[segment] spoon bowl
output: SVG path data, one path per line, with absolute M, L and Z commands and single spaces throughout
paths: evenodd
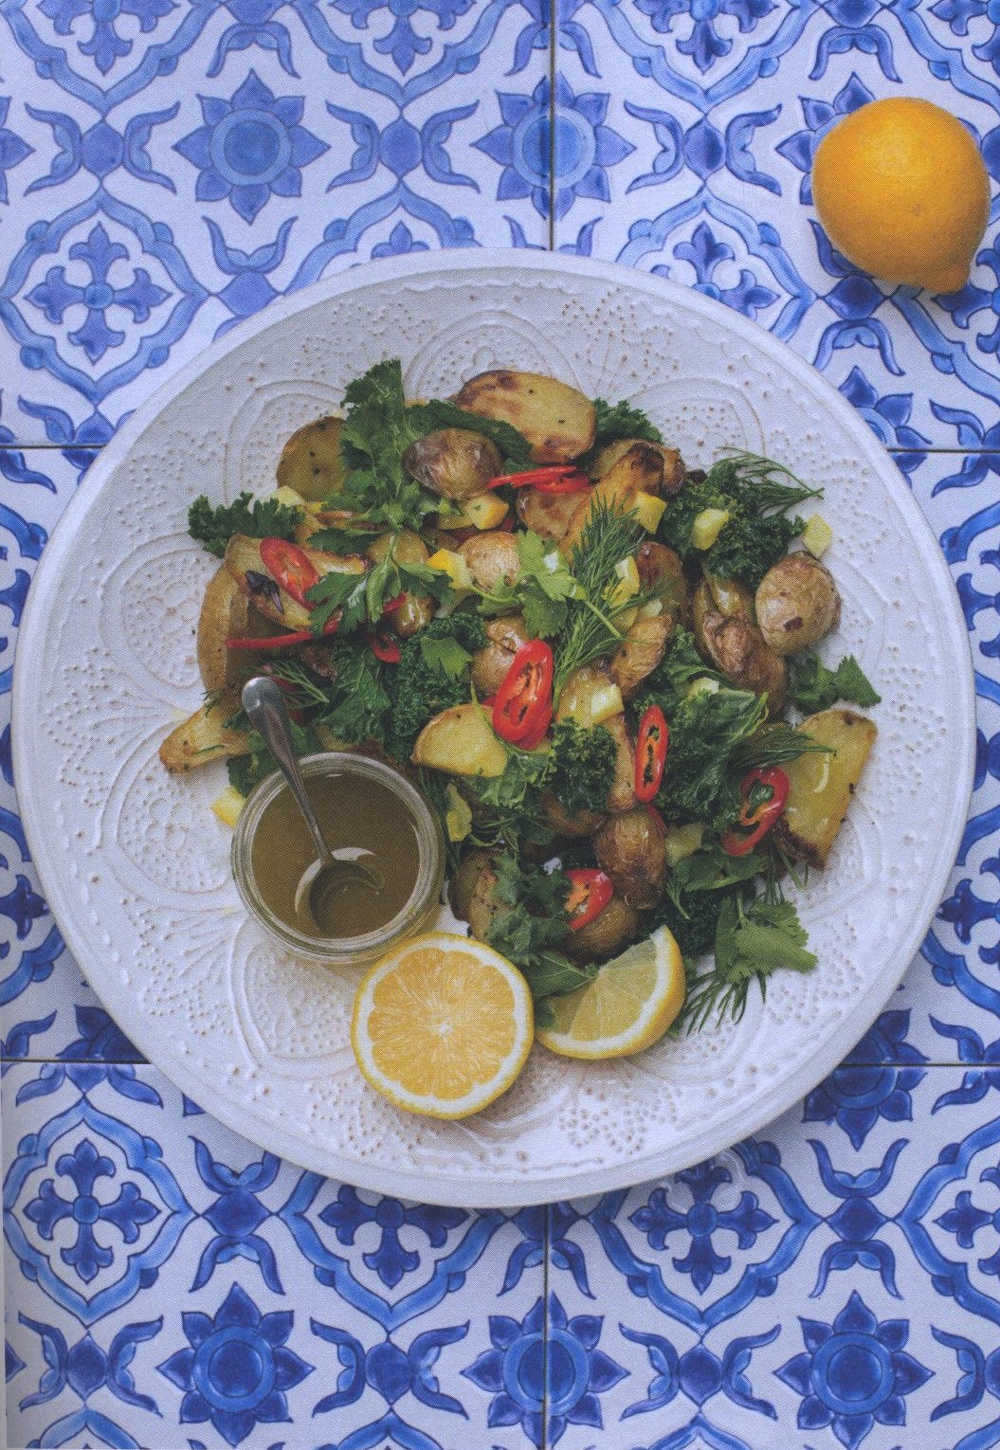
M 384 888 L 383 874 L 364 862 L 363 857 L 374 853 L 363 848 L 346 846 L 331 851 L 325 839 L 304 785 L 293 746 L 289 718 L 281 690 L 274 680 L 266 676 L 254 676 L 243 686 L 242 702 L 250 722 L 264 737 L 307 825 L 317 850 L 317 857 L 304 871 L 295 890 L 294 907 L 296 914 L 307 926 L 316 927 L 325 934 L 336 935 L 336 908 L 345 891 L 357 888 L 380 891 Z

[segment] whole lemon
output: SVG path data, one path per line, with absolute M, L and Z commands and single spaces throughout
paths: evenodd
M 813 195 L 819 217 L 835 246 L 856 266 L 887 281 L 918 285 L 936 293 L 950 293 L 966 283 L 973 258 L 987 225 L 989 210 L 989 177 L 975 141 L 959 120 L 933 103 L 919 98 L 895 97 L 870 102 L 845 117 L 824 138 L 816 151 L 812 173 Z

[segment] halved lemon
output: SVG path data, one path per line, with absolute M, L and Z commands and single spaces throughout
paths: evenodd
M 435 931 L 409 939 L 376 962 L 359 983 L 354 1002 L 351 1039 L 358 1066 L 370 1085 L 398 1106 L 415 1113 L 446 1119 L 460 1118 L 480 1110 L 509 1088 L 522 1068 L 533 1041 L 533 1011 L 530 991 L 522 974 L 504 957 L 478 940 Z
M 551 1008 L 549 1025 L 536 1028 L 537 1039 L 554 1053 L 581 1059 L 605 1059 L 636 1053 L 655 1043 L 667 1030 L 684 1004 L 685 976 L 682 956 L 673 935 L 663 926 L 646 939 L 630 947 L 618 957 L 602 965 L 595 977 L 586 985 L 564 996 L 550 998 L 547 1005 Z

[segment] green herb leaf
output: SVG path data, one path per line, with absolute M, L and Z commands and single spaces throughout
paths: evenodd
M 406 411 L 408 424 L 421 436 L 446 428 L 456 428 L 480 433 L 493 441 L 504 459 L 503 472 L 513 472 L 531 462 L 531 445 L 525 437 L 509 423 L 463 410 L 448 402 L 432 400 L 426 403 L 410 405 Z
M 551 755 L 553 768 L 549 788 L 569 815 L 586 810 L 600 812 L 605 810 L 614 775 L 617 751 L 614 740 L 608 731 L 600 728 L 586 728 L 571 718 L 556 723 L 553 730 Z
M 690 985 L 682 1018 L 689 1031 L 698 1030 L 714 1012 L 719 1019 L 728 1016 L 738 1022 L 745 1011 L 749 990 L 755 979 L 765 993 L 767 979 L 775 970 L 788 969 L 804 972 L 815 967 L 816 956 L 806 948 L 806 934 L 792 902 L 755 897 L 747 906 L 734 893 L 724 899 L 717 921 L 714 964 Z
M 231 537 L 237 533 L 257 538 L 274 537 L 292 540 L 296 527 L 303 517 L 300 508 L 285 505 L 273 498 L 255 499 L 249 491 L 243 491 L 232 504 L 212 506 L 204 494 L 194 500 L 188 509 L 188 527 L 191 537 L 202 544 L 211 553 L 221 558 Z
M 473 656 L 453 637 L 436 638 L 424 635 L 417 636 L 420 649 L 425 661 L 430 668 L 441 671 L 454 680 L 464 677 Z
M 839 700 L 855 703 L 863 707 L 870 707 L 880 702 L 881 697 L 870 683 L 853 655 L 845 656 L 833 671 L 827 668 L 813 651 L 789 658 L 789 698 L 799 709 L 808 714 L 827 709 Z

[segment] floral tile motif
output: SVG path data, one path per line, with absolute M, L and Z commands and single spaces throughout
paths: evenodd
M 520 1421 L 511 1418 L 493 1371 L 497 1340 L 506 1341 L 506 1324 L 528 1325 L 520 1357 L 518 1413 L 539 1422 L 542 1340 L 536 1320 L 543 1299 L 544 1209 L 512 1214 L 440 1209 L 382 1198 L 318 1178 L 228 1133 L 150 1069 L 91 1068 L 89 1077 L 54 1077 L 27 1064 L 13 1067 L 3 1084 L 8 1305 L 7 1340 L 8 1434 L 12 1443 L 129 1445 L 299 1450 L 353 1443 L 449 1447 L 457 1436 L 509 1450 L 525 1444 Z
M 593 1354 L 599 1344 L 602 1393 L 578 1400 L 549 1438 L 571 1450 L 596 1442 L 656 1448 L 700 1444 L 740 1450 L 776 1445 L 882 1450 L 897 1446 L 996 1444 L 1000 1429 L 992 1346 L 1000 1311 L 997 1283 L 997 1153 L 1000 1119 L 956 1096 L 956 1069 L 930 1067 L 912 1087 L 920 1130 L 885 1118 L 860 1135 L 836 1119 L 823 1125 L 799 1107 L 778 1120 L 767 1132 L 662 1183 L 550 1209 L 550 1298 L 559 1298 L 566 1324 L 589 1322 Z M 555 1352 L 562 1324 L 550 1328 L 551 1401 L 570 1394 L 570 1355 Z
M 4 0 L 0 20 L 7 47 L 0 99 L 0 363 L 8 392 L 8 417 L 19 441 L 102 443 L 162 378 L 277 296 L 366 259 L 444 247 L 547 244 L 548 220 L 523 192 L 503 191 L 504 164 L 492 145 L 510 89 L 544 87 L 548 60 L 542 13 L 521 3 L 444 0 L 404 7 L 350 0 L 333 4 L 195 4 L 182 10 L 147 0 L 98 16 L 71 0 L 35 8 Z M 548 158 L 538 127 L 528 143 L 541 167 Z
M 562 250 L 614 260 L 671 278 L 726 303 L 780 336 L 849 395 L 859 390 L 857 371 L 881 394 L 905 394 L 912 400 L 906 426 L 939 448 L 957 446 L 948 409 L 965 408 L 988 427 L 1000 395 L 996 374 L 996 228 L 989 227 L 967 287 L 950 297 L 934 298 L 916 289 L 879 283 L 855 271 L 830 245 L 813 211 L 809 175 L 816 144 L 837 120 L 871 99 L 895 93 L 922 95 L 962 117 L 980 140 L 993 177 L 1000 110 L 992 61 L 983 45 L 957 47 L 939 18 L 962 30 L 968 7 L 871 4 L 778 5 L 748 0 L 694 7 L 671 0 L 638 0 L 619 6 L 602 0 L 563 0 L 560 13 L 554 156 L 556 175 L 556 244 Z

